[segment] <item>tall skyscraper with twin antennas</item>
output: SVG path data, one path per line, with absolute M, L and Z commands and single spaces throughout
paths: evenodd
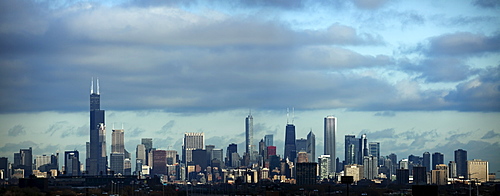
M 88 175 L 106 175 L 108 166 L 107 162 L 106 147 L 105 116 L 105 111 L 100 109 L 100 98 L 99 85 L 99 81 L 97 78 L 97 87 L 95 92 L 94 89 L 93 78 L 91 82 L 90 105 L 90 141 L 88 147 L 89 153 L 86 153 L 89 155 L 86 160 L 86 170 Z
M 295 127 L 293 124 L 293 116 L 292 119 L 292 123 L 289 122 L 288 115 L 288 108 L 287 111 L 287 123 L 285 131 L 285 140 L 284 157 L 282 158 L 287 158 L 291 161 L 295 161 L 296 155 L 297 155 L 296 148 L 296 136 Z

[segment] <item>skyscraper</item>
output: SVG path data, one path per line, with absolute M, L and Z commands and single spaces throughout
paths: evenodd
M 307 140 L 306 151 L 308 155 L 308 159 L 310 162 L 314 162 L 316 157 L 315 144 L 315 135 L 311 130 L 307 136 Z
M 374 156 L 364 156 L 363 162 L 364 176 L 367 179 L 374 179 L 377 177 L 378 173 L 378 158 Z
M 267 134 L 269 135 L 265 135 L 264 140 L 266 147 L 269 146 L 273 146 L 273 135 L 271 134 Z
M 423 166 L 426 167 L 426 172 L 429 172 L 431 168 L 430 165 L 431 167 L 430 160 L 431 162 L 430 157 L 430 153 L 428 152 L 424 152 L 423 155 Z
M 377 159 L 381 159 L 380 158 L 380 143 L 378 142 L 369 142 L 368 145 L 369 150 L 369 154 L 367 155 L 375 156 Z M 378 165 L 382 165 L 380 161 L 380 160 L 379 161 Z
M 107 171 L 107 161 L 106 144 L 105 121 L 105 111 L 100 109 L 100 99 L 99 86 L 99 82 L 97 79 L 97 91 L 94 93 L 93 78 L 91 83 L 90 106 L 90 133 L 89 152 L 89 156 L 86 161 L 86 170 L 89 175 L 106 175 Z
M 362 153 L 360 157 L 359 156 L 359 161 L 362 162 L 363 162 L 363 160 L 364 156 L 368 156 L 369 154 L 369 152 L 368 147 L 366 134 L 362 134 L 361 139 L 360 137 L 361 153 Z
M 335 172 L 336 170 L 336 164 L 334 160 L 335 160 L 336 156 L 336 137 L 337 125 L 337 121 L 336 117 L 332 116 L 328 116 L 324 118 L 324 153 L 325 155 L 329 155 L 332 160 L 331 159 L 329 163 L 330 165 L 330 172 Z M 346 139 L 347 141 L 347 137 L 346 135 Z M 347 154 L 346 157 L 347 159 Z M 347 163 L 350 164 L 352 163 Z
M 124 162 L 125 158 L 124 137 L 124 130 L 122 129 L 113 129 L 112 132 L 112 141 L 110 159 L 110 169 L 116 174 L 124 174 Z
M 184 137 L 183 154 L 183 161 L 187 166 L 187 163 L 192 161 L 192 150 L 199 149 L 203 149 L 204 145 L 204 134 L 203 132 L 201 133 L 185 133 Z
M 467 151 L 466 151 L 462 149 L 459 149 L 454 151 L 454 159 L 455 159 L 457 175 L 459 176 L 463 176 L 466 178 L 468 178 L 467 169 Z
M 76 150 L 74 151 L 65 151 L 64 162 L 64 166 L 65 176 L 77 176 L 81 175 L 80 166 L 79 156 L 79 152 Z
M 67 176 L 78 176 L 81 174 L 80 167 L 80 156 L 77 150 L 73 150 L 75 151 L 65 151 L 64 154 L 64 175 Z
M 296 151 L 297 153 L 301 151 L 302 151 L 306 152 L 307 144 L 307 140 L 303 138 L 299 138 L 301 139 L 297 139 L 295 145 L 296 143 Z
M 17 168 L 23 169 L 24 171 L 24 178 L 27 178 L 32 174 L 33 170 L 33 162 L 32 147 L 27 148 L 29 149 L 20 149 L 20 151 L 18 155 L 19 156 L 18 160 L 19 162 L 17 166 Z M 16 160 L 15 161 L 16 163 Z
M 442 153 L 436 152 L 432 154 L 432 170 L 435 170 L 436 169 L 436 165 L 440 164 L 444 164 L 444 155 Z
M 489 164 L 488 166 L 488 161 L 483 161 L 479 159 L 475 159 L 473 160 L 468 160 L 467 163 L 467 172 L 468 170 L 470 176 L 467 177 L 470 179 L 476 179 L 480 182 L 485 182 L 489 181 L 489 177 L 488 173 L 489 169 L 488 170 Z
M 321 180 L 326 179 L 328 179 L 331 173 L 332 173 L 330 168 L 331 166 L 330 162 L 332 162 L 330 155 L 320 155 L 322 156 L 318 157 L 319 171 L 319 175 Z
M 251 155 L 253 151 L 253 118 L 251 114 L 250 114 L 246 117 L 245 122 L 245 127 L 246 145 L 246 150 L 245 152 L 249 155 Z
M 286 127 L 285 134 L 285 138 L 284 157 L 282 158 L 287 159 L 287 157 L 290 161 L 294 161 L 296 157 L 296 141 L 295 126 L 292 124 L 287 124 Z
M 361 140 L 360 138 L 355 138 L 355 135 L 345 135 L 345 160 L 347 165 L 353 164 L 357 164 L 362 165 Z

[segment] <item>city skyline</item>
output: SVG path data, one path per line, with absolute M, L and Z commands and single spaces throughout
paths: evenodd
M 29 1 L 1 1 L 0 7 L 8 8 L 1 13 L 0 42 L 0 90 L 4 93 L 0 102 L 0 155 L 13 159 L 13 153 L 33 146 L 33 156 L 79 150 L 80 162 L 85 162 L 86 148 L 84 141 L 89 141 L 88 96 L 88 79 L 100 77 L 103 120 L 108 127 L 106 151 L 109 157 L 112 124 L 123 124 L 126 150 L 136 149 L 142 138 L 152 138 L 156 149 L 174 149 L 180 153 L 184 132 L 205 132 L 205 142 L 224 150 L 229 143 L 237 143 L 240 156 L 245 150 L 245 126 L 243 120 L 251 109 L 253 118 L 253 146 L 267 134 L 273 134 L 278 154 L 283 154 L 287 107 L 295 107 L 294 123 L 297 138 L 304 137 L 312 130 L 316 137 L 316 156 L 320 156 L 324 150 L 323 117 L 333 115 L 339 119 L 336 146 L 337 157 L 344 158 L 344 136 L 366 134 L 369 142 L 380 142 L 380 155 L 397 154 L 400 158 L 412 154 L 421 156 L 423 152 L 442 152 L 446 163 L 453 158 L 454 150 L 463 149 L 468 152 L 467 158 L 489 160 L 491 172 L 500 171 L 499 143 L 500 135 L 500 102 L 499 32 L 496 24 L 500 21 L 499 5 L 475 1 L 445 2 L 428 1 L 414 2 L 376 0 L 332 2 L 321 1 L 265 2 L 238 1 L 234 2 L 172 1 L 168 3 L 141 3 L 134 1 L 73 1 L 69 2 Z

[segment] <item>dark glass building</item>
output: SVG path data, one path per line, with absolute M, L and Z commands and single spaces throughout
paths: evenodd
M 290 161 L 294 161 L 296 157 L 296 141 L 295 126 L 292 124 L 288 124 L 286 125 L 285 136 L 285 140 L 284 155 L 284 159 L 288 158 Z
M 64 158 L 64 164 L 65 176 L 80 176 L 81 174 L 80 168 L 79 153 L 76 149 L 75 151 L 65 151 Z
M 462 149 L 457 149 L 459 150 L 454 151 L 454 160 L 455 158 L 457 176 L 463 176 L 466 178 L 468 178 L 467 171 L 467 151 L 466 151 Z
M 423 164 L 422 164 L 425 168 L 426 166 L 426 172 L 429 172 L 431 167 L 430 166 L 430 153 L 428 152 L 424 152 L 423 155 Z
M 305 162 L 301 163 L 297 163 L 296 168 L 296 181 L 297 185 L 311 185 L 316 184 L 317 175 L 317 163 L 313 162 Z
M 440 164 L 444 164 L 444 155 L 442 153 L 436 152 L 432 154 L 432 170 L 435 170 L 436 169 L 436 165 Z
M 98 91 L 94 92 L 93 79 L 91 84 L 90 105 L 90 130 L 89 155 L 86 160 L 86 171 L 88 175 L 106 175 L 108 166 L 107 161 L 106 144 L 105 121 L 105 111 L 100 109 L 100 102 L 99 83 L 97 79 L 97 90 Z
M 414 166 L 413 169 L 413 184 L 419 185 L 423 185 L 427 184 L 427 171 L 426 167 L 418 166 Z

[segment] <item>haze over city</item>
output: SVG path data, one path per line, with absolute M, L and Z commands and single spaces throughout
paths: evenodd
M 254 124 L 254 145 L 267 134 L 273 134 L 278 154 L 283 154 L 286 121 L 295 121 L 297 139 L 304 138 L 312 130 L 316 136 L 317 156 L 323 153 L 323 118 L 331 114 L 338 118 L 337 143 L 337 157 L 344 158 L 343 139 L 345 134 L 366 135 L 369 141 L 380 142 L 381 155 L 396 154 L 401 158 L 412 154 L 421 156 L 426 151 L 443 153 L 445 161 L 453 160 L 453 150 L 467 149 L 469 158 L 488 160 L 491 173 L 500 171 L 500 36 L 500 4 L 495 1 L 420 1 L 416 2 L 372 0 L 335 1 L 168 1 L 123 1 L 0 1 L 0 89 L 2 93 L 0 104 L 0 156 L 13 160 L 13 154 L 23 148 L 33 147 L 33 156 L 77 149 L 84 156 L 89 135 L 89 99 L 91 80 L 100 79 L 101 109 L 106 110 L 107 139 L 109 143 L 112 127 L 124 128 L 126 150 L 133 152 L 142 138 L 152 138 L 156 149 L 174 149 L 181 153 L 184 132 L 205 132 L 205 143 L 224 149 L 231 143 L 238 143 L 240 154 L 245 151 L 245 117 L 251 112 Z M 287 108 L 295 110 L 287 118 Z

